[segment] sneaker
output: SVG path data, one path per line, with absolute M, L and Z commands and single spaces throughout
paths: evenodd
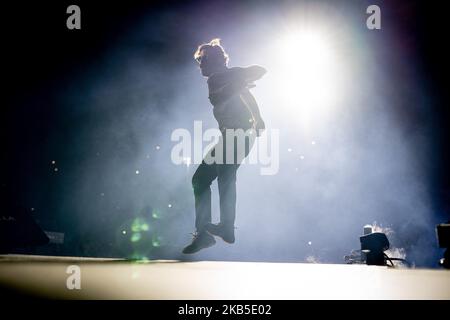
M 207 248 L 212 246 L 216 243 L 215 239 L 211 235 L 206 232 L 199 233 L 195 232 L 194 234 L 193 232 L 193 238 L 192 243 L 185 247 L 182 252 L 185 254 L 192 254 L 197 252 L 201 250 L 202 249 Z
M 220 224 L 214 224 L 210 223 L 205 226 L 206 231 L 210 234 L 222 238 L 225 242 L 230 243 L 230 244 L 235 242 L 234 227 L 234 226 L 229 227 L 219 223 Z

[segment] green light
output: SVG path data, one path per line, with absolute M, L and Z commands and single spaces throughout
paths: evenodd
M 149 229 L 149 225 L 144 219 L 140 218 L 135 218 L 131 225 L 131 229 L 133 232 L 137 232 L 148 231 Z
M 161 213 L 158 209 L 154 209 L 152 213 L 152 217 L 155 219 L 160 219 L 161 217 Z
M 138 253 L 134 253 L 131 255 L 131 259 L 136 260 L 136 261 L 141 259 L 141 257 Z
M 122 234 L 125 235 L 126 235 L 127 231 L 126 233 L 126 230 L 122 230 Z
M 146 256 L 142 254 L 136 252 L 132 254 L 131 259 L 133 259 L 135 263 L 144 263 L 152 261 Z
M 138 232 L 135 233 L 134 232 L 131 238 L 131 242 L 138 242 L 141 238 L 141 234 Z
M 133 232 L 139 232 L 140 230 L 140 224 L 139 219 L 136 219 L 132 222 L 131 229 Z
M 152 239 L 152 246 L 155 247 L 160 247 L 161 245 L 162 237 L 158 236 L 153 236 Z

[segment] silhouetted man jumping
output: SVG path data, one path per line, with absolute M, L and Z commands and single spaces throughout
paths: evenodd
M 221 133 L 220 142 L 212 148 L 197 169 L 192 178 L 192 184 L 194 192 L 196 217 L 195 222 L 196 231 L 191 244 L 184 248 L 183 253 L 188 254 L 195 253 L 216 243 L 214 236 L 218 236 L 228 243 L 235 243 L 234 227 L 236 206 L 236 172 L 244 158 L 249 154 L 255 139 L 266 127 L 260 115 L 259 109 L 255 99 L 248 89 L 254 86 L 253 81 L 260 79 L 266 72 L 265 68 L 258 66 L 228 68 L 228 56 L 221 45 L 219 39 L 214 39 L 209 43 L 200 45 L 194 55 L 200 67 L 202 76 L 208 77 L 209 99 L 213 107 L 213 113 L 218 123 Z M 216 224 L 211 224 L 211 184 L 217 177 L 220 201 L 220 222 Z M 239 144 L 235 136 L 230 139 L 229 131 L 237 131 L 236 128 L 246 131 L 244 153 L 240 156 L 237 148 Z M 209 162 L 206 158 L 215 156 L 222 161 Z M 232 152 L 231 163 L 227 159 L 228 152 Z

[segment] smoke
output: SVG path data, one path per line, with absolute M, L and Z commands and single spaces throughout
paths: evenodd
M 406 249 L 404 248 L 399 248 L 395 247 L 397 241 L 398 242 L 395 232 L 392 228 L 388 227 L 383 227 L 382 225 L 378 225 L 377 222 L 373 222 L 371 226 L 372 230 L 372 232 L 378 232 L 386 234 L 387 237 L 390 242 L 390 246 L 388 250 L 385 251 L 385 254 L 390 258 L 400 259 L 407 260 Z
M 421 266 L 433 259 L 433 222 L 426 163 L 429 146 L 426 122 L 409 129 L 396 111 L 422 94 L 417 78 L 401 78 L 404 87 L 397 92 L 390 91 L 399 79 L 392 79 L 390 67 L 397 60 L 377 50 L 377 45 L 389 46 L 394 39 L 370 42 L 372 35 L 358 27 L 359 16 L 351 10 L 329 22 L 330 27 L 341 25 L 331 36 L 339 66 L 340 89 L 337 98 L 319 113 L 303 109 L 301 105 L 283 106 L 278 97 L 289 93 L 279 84 L 285 81 L 277 76 L 277 56 L 273 55 L 273 43 L 266 40 L 286 30 L 286 17 L 268 9 L 247 13 L 231 6 L 227 12 L 210 11 L 207 17 L 198 15 L 202 8 L 148 14 L 104 54 L 102 62 L 79 75 L 60 95 L 61 103 L 73 119 L 74 133 L 66 143 L 72 156 L 70 170 L 65 177 L 68 186 L 58 208 L 77 222 L 78 230 L 72 226 L 65 231 L 81 246 L 74 254 L 86 255 L 184 259 L 215 259 L 326 262 L 342 263 L 344 255 L 357 246 L 362 227 L 371 220 L 389 226 L 394 246 L 392 257 L 406 257 Z M 236 243 L 232 246 L 221 243 L 192 257 L 181 256 L 180 251 L 190 240 L 189 232 L 194 231 L 194 206 L 191 181 L 196 165 L 175 165 L 169 157 L 174 143 L 170 140 L 173 130 L 184 128 L 192 132 L 195 120 L 202 120 L 204 129 L 217 127 L 208 98 L 206 79 L 202 78 L 192 56 L 196 46 L 219 35 L 234 65 L 262 64 L 269 71 L 253 91 L 268 129 L 279 129 L 280 160 L 278 175 L 262 176 L 258 165 L 242 165 L 238 172 L 237 197 Z M 213 183 L 213 221 L 218 222 L 218 189 Z M 416 113 L 412 105 L 408 112 Z

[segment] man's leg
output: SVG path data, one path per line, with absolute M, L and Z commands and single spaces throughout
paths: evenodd
M 225 227 L 230 228 L 234 228 L 234 225 L 236 213 L 236 175 L 239 164 L 223 164 L 217 166 L 218 178 L 218 185 L 220 201 L 220 223 Z
M 234 163 L 230 164 L 217 164 L 216 169 L 218 177 L 218 183 L 220 202 L 220 221 L 219 225 L 207 224 L 207 231 L 212 234 L 219 236 L 225 241 L 229 243 L 234 243 L 235 239 L 234 234 L 234 226 L 236 214 L 236 177 L 238 168 L 245 157 L 247 157 L 254 143 L 254 139 L 250 138 L 245 138 L 245 149 L 243 154 L 238 157 L 237 146 L 237 140 L 235 137 L 234 142 L 234 153 Z M 224 149 L 226 149 L 226 140 L 224 144 Z
M 207 164 L 204 160 L 202 162 L 194 174 L 192 180 L 195 202 L 195 224 L 196 230 L 192 243 L 187 246 L 183 249 L 183 253 L 188 254 L 192 254 L 215 244 L 214 237 L 209 234 L 205 229 L 205 226 L 211 222 L 211 184 L 217 176 L 215 164 Z
M 195 203 L 195 211 L 196 215 L 195 222 L 195 226 L 198 233 L 204 231 L 204 227 L 206 224 L 211 222 L 211 184 L 217 178 L 216 164 L 208 164 L 203 161 L 197 169 L 193 176 L 192 180 L 192 184 L 194 193 Z

